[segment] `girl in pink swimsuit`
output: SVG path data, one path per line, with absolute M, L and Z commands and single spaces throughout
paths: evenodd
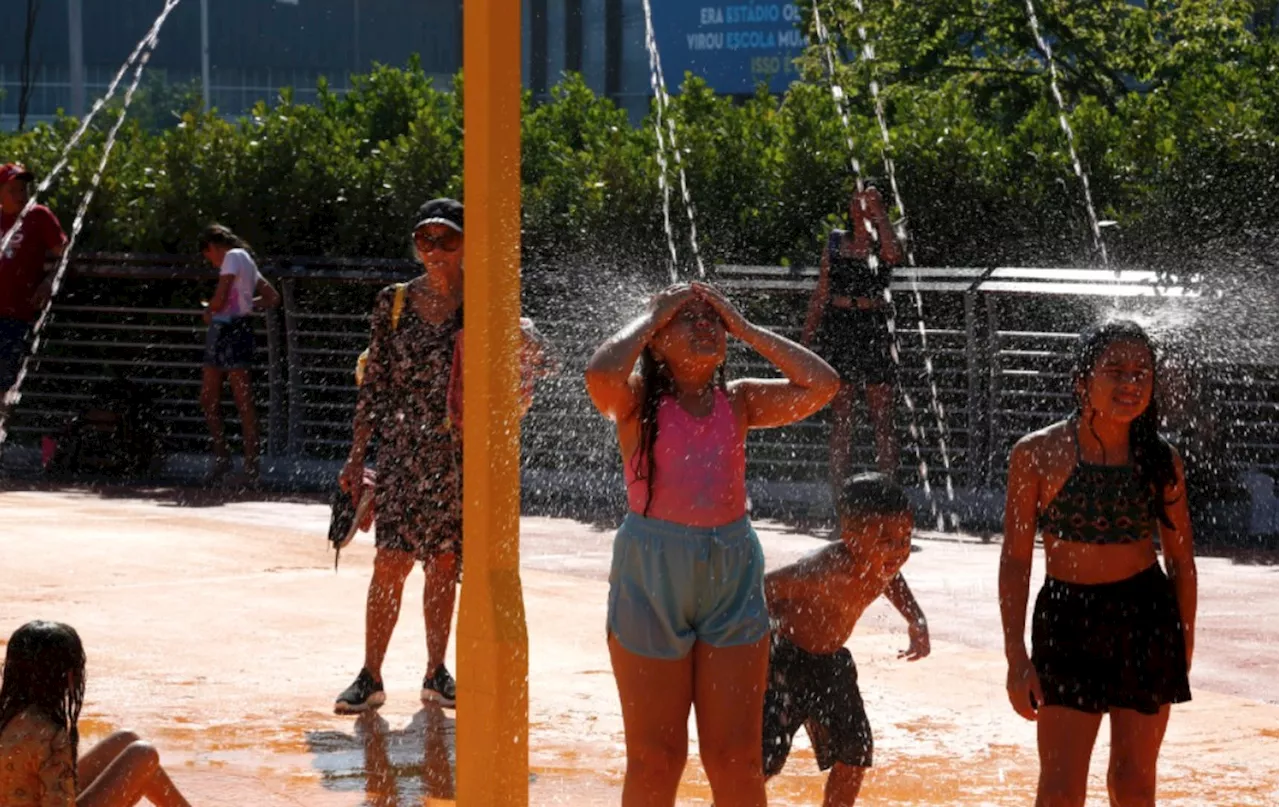
M 687 755 L 687 721 L 691 705 L 697 716 L 701 757 L 717 803 L 747 806 L 765 805 L 761 742 L 769 628 L 763 589 L 763 554 L 746 512 L 745 439 L 748 429 L 780 426 L 801 420 L 828 404 L 840 385 L 836 371 L 804 347 L 748 322 L 717 290 L 703 283 L 670 286 L 651 300 L 648 312 L 625 326 L 596 351 L 586 370 L 587 388 L 596 407 L 616 424 L 627 486 L 629 512 L 615 537 L 608 609 L 608 645 L 622 705 L 628 757 L 623 806 L 673 804 Z M 775 365 L 785 378 L 723 380 L 727 334 L 740 339 Z

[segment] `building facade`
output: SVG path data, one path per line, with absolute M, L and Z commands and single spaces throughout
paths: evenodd
M 653 29 L 669 91 L 677 90 L 687 70 L 705 79 L 717 92 L 749 96 L 761 81 L 780 94 L 796 76 L 792 63 L 807 44 L 798 25 L 801 16 L 798 3 L 770 2 L 716 4 L 682 0 L 650 0 Z M 580 72 L 592 89 L 613 99 L 637 120 L 647 112 L 652 95 L 650 58 L 647 46 L 644 0 L 523 0 L 525 83 L 537 98 L 543 98 L 564 71 Z
M 273 100 L 281 87 L 293 87 L 298 101 L 314 97 L 317 80 L 322 76 L 338 91 L 349 86 L 349 74 L 366 72 L 374 62 L 400 66 L 417 53 L 425 71 L 446 87 L 462 62 L 461 0 L 181 0 L 166 20 L 148 67 L 172 83 L 202 82 L 202 32 L 207 31 L 210 104 L 229 116 L 241 114 L 259 100 Z M 163 9 L 165 0 L 40 0 L 31 38 L 31 96 L 27 117 L 29 121 L 47 120 L 60 109 L 75 114 L 103 94 L 111 80 Z M 0 52 L 0 126 L 11 130 L 17 123 L 27 10 L 31 0 L 8 0 L 0 5 L 0 30 L 19 33 Z M 78 50 L 85 100 L 78 103 L 73 70 Z M 207 26 L 202 23 L 202 9 L 207 9 Z
M 148 68 L 172 84 L 204 84 L 203 41 L 208 37 L 208 102 L 227 116 L 241 115 L 259 100 L 273 100 L 281 87 L 292 87 L 298 101 L 312 98 L 321 75 L 336 92 L 349 87 L 349 75 L 368 71 L 373 62 L 401 66 L 416 53 L 425 71 L 445 88 L 462 63 L 462 0 L 181 0 L 164 24 Z M 12 34 L 0 57 L 0 128 L 16 127 L 24 86 L 28 88 L 27 122 L 47 121 L 60 110 L 79 115 L 100 95 L 163 9 L 165 0 L 8 0 L 0 5 L 0 29 Z M 541 100 L 567 71 L 580 72 L 595 92 L 611 97 L 637 121 L 647 112 L 652 94 L 643 0 L 522 0 L 524 83 Z M 654 25 L 669 86 L 678 87 L 686 68 L 707 77 L 719 91 L 749 93 L 757 80 L 781 89 L 794 44 L 794 3 L 706 6 L 686 0 L 651 0 Z M 37 10 L 28 27 L 28 11 Z

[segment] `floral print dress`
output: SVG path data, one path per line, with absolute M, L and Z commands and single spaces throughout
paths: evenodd
M 392 325 L 394 286 L 380 291 L 374 311 L 368 359 L 357 402 L 356 421 L 370 425 L 377 440 L 377 481 L 375 497 L 377 546 L 411 553 L 420 560 L 448 553 L 461 554 L 461 441 L 449 421 L 448 404 L 450 375 L 456 338 L 462 324 L 460 315 L 437 325 L 421 319 L 409 298 L 394 329 Z

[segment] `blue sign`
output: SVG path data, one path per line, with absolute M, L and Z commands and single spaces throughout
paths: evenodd
M 676 91 L 687 70 L 704 79 L 719 94 L 752 94 L 757 84 L 764 81 L 772 92 L 781 93 L 799 76 L 793 62 L 807 46 L 807 38 L 800 27 L 801 17 L 798 4 L 781 2 L 722 5 L 705 5 L 695 0 L 651 0 L 654 32 L 669 89 Z

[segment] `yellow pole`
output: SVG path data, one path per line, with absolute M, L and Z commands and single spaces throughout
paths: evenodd
M 520 289 L 520 176 L 521 12 L 519 0 L 465 0 L 464 11 L 464 201 L 467 210 L 464 303 L 464 538 L 464 567 L 458 627 L 457 797 L 463 807 L 504 807 L 528 804 L 528 643 L 519 567 L 519 422 L 517 408 Z

